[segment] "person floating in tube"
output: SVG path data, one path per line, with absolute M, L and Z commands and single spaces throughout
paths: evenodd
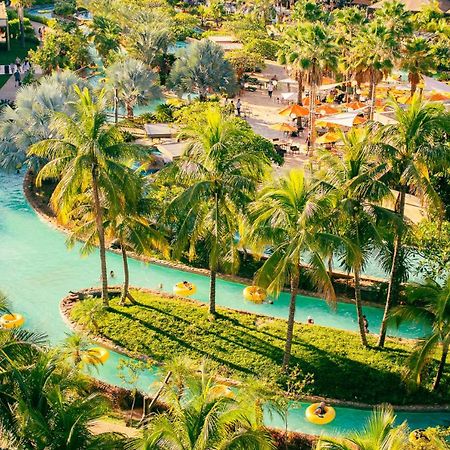
M 315 408 L 314 414 L 321 418 L 323 418 L 325 415 L 327 411 L 326 403 L 322 401 L 316 409 Z

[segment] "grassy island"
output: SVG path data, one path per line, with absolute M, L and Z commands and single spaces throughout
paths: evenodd
M 193 301 L 166 297 L 134 290 L 133 295 L 138 303 L 132 306 L 120 306 L 118 298 L 111 299 L 110 309 L 96 316 L 97 333 L 130 350 L 147 355 L 159 363 L 178 355 L 187 355 L 195 360 L 207 357 L 215 362 L 223 375 L 235 378 L 256 377 L 283 385 L 285 379 L 280 372 L 286 329 L 286 321 L 218 308 L 218 317 L 214 320 L 210 319 L 207 306 Z M 362 348 L 358 334 L 319 326 L 296 324 L 292 353 L 292 365 L 300 368 L 299 378 L 311 374 L 311 381 L 305 389 L 305 394 L 318 395 L 350 401 L 373 403 L 389 402 L 394 404 L 446 402 L 448 394 L 430 392 L 426 385 L 414 392 L 408 392 L 401 375 L 406 360 L 412 349 L 412 344 L 398 340 L 389 340 L 384 350 Z M 94 331 L 94 326 L 85 319 L 101 299 L 88 299 L 75 304 L 71 311 L 71 319 Z M 448 376 L 441 385 L 447 386 Z M 369 337 L 370 343 L 375 345 L 375 340 Z

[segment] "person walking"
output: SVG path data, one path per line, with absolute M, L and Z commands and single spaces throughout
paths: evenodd
M 269 98 L 271 99 L 273 94 L 274 86 L 272 81 L 269 81 L 267 88 Z
M 237 115 L 240 116 L 241 116 L 241 106 L 242 106 L 240 98 L 237 100 L 236 107 Z
M 21 83 L 21 76 L 19 70 L 17 70 L 14 72 L 15 86 L 16 87 L 20 87 Z

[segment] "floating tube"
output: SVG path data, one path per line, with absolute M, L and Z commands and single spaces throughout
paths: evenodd
M 314 413 L 316 409 L 320 406 L 320 403 L 314 403 L 307 408 L 305 412 L 305 416 L 308 421 L 315 424 L 322 425 L 327 424 L 331 422 L 335 419 L 336 413 L 333 407 L 329 406 L 325 406 L 325 413 L 322 418 Z
M 0 319 L 0 326 L 6 329 L 10 329 L 17 328 L 23 325 L 25 321 L 24 317 L 20 314 L 14 313 L 10 313 L 8 314 L 4 314 Z
M 101 363 L 101 364 L 105 363 L 108 359 L 110 355 L 109 356 L 109 351 L 104 348 L 98 347 L 94 347 L 96 348 L 89 349 L 86 353 L 82 358 L 82 361 L 88 364 L 93 364 L 95 365 Z
M 192 295 L 196 293 L 196 288 L 195 284 L 191 283 L 178 282 L 173 288 L 173 293 L 178 296 L 187 297 Z
M 245 299 L 254 303 L 258 303 L 259 304 L 263 302 L 266 299 L 267 295 L 266 291 L 262 288 L 257 286 L 247 286 L 243 291 L 243 295 Z

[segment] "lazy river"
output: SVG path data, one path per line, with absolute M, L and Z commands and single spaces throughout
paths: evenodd
M 97 252 L 85 258 L 79 257 L 78 248 L 68 251 L 65 245 L 65 236 L 40 219 L 25 200 L 22 189 L 23 176 L 0 173 L 0 289 L 7 294 L 15 310 L 26 317 L 26 327 L 46 333 L 52 343 L 58 343 L 69 331 L 59 315 L 59 302 L 69 291 L 99 285 L 99 268 Z M 156 289 L 161 282 L 165 290 L 170 291 L 176 282 L 186 279 L 196 284 L 198 289 L 196 298 L 202 302 L 208 299 L 209 280 L 205 276 L 188 273 L 166 267 L 130 260 L 130 269 L 132 284 Z M 314 434 L 327 433 L 341 433 L 360 427 L 371 411 L 351 408 L 338 407 L 336 420 L 325 427 L 311 424 L 304 419 L 305 404 L 296 403 L 291 407 L 288 423 L 291 430 Z M 298 300 L 297 320 L 304 321 L 308 315 L 313 316 L 317 324 L 348 330 L 356 330 L 354 305 L 339 302 L 334 312 L 323 300 L 301 296 Z M 289 296 L 284 293 L 270 305 L 255 305 L 244 301 L 242 297 L 243 285 L 218 279 L 217 292 L 219 305 L 283 318 L 287 317 Z M 407 420 L 411 428 L 450 424 L 450 413 L 432 412 L 398 413 L 398 421 Z M 117 373 L 117 363 L 122 356 L 112 353 L 110 359 L 93 375 L 104 381 L 118 385 L 122 383 Z M 364 311 L 373 330 L 378 328 L 382 315 L 381 309 L 366 307 Z M 121 257 L 111 252 L 108 256 L 108 268 L 116 273 L 115 285 L 120 282 Z M 399 330 L 398 335 L 405 337 L 417 337 L 424 333 L 420 327 L 410 324 Z M 140 388 L 148 391 L 153 389 L 157 374 L 150 370 L 140 381 Z M 267 424 L 283 427 L 282 418 L 266 416 Z

